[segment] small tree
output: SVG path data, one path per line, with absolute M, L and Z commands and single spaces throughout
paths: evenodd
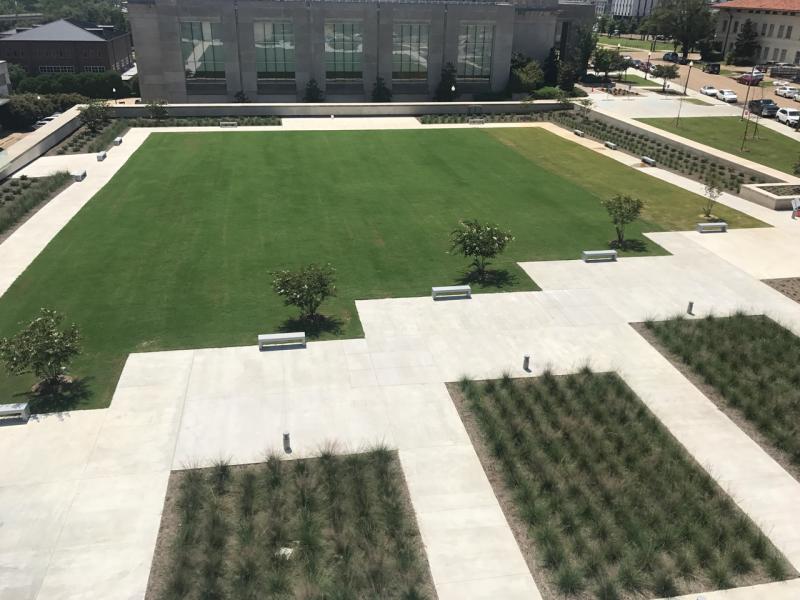
M 80 107 L 79 112 L 82 123 L 88 127 L 92 132 L 96 132 L 102 128 L 110 119 L 111 112 L 110 108 L 106 102 L 102 100 L 94 100 Z
M 73 324 L 63 329 L 59 326 L 65 317 L 53 310 L 42 308 L 38 316 L 31 321 L 13 337 L 0 339 L 0 356 L 10 374 L 17 375 L 33 373 L 43 385 L 56 386 L 61 382 L 72 359 L 80 353 L 79 345 L 80 335 L 77 326 Z
M 164 100 L 154 100 L 146 105 L 146 108 L 149 118 L 156 120 L 165 120 L 168 116 L 168 103 Z
M 538 63 L 531 59 L 527 64 L 513 71 L 515 78 L 518 83 L 520 91 L 530 94 L 542 85 L 544 78 L 542 70 Z
M 558 83 L 559 65 L 559 58 L 558 53 L 555 47 L 552 47 L 549 52 L 544 62 L 542 67 L 544 82 L 545 85 L 550 86 L 554 86 Z
M 666 89 L 668 81 L 677 78 L 679 74 L 678 66 L 674 64 L 667 65 L 656 65 L 653 70 L 653 75 L 654 77 L 663 79 L 662 92 L 666 93 Z
M 306 85 L 304 96 L 304 102 L 313 103 L 320 103 L 324 101 L 324 95 L 318 84 L 314 78 L 311 78 Z
M 584 98 L 580 98 L 575 101 L 577 106 L 579 107 L 578 111 L 584 120 L 588 119 L 592 108 L 595 102 L 590 98 L 586 97 Z
M 384 78 L 379 76 L 376 79 L 372 92 L 372 102 L 391 102 L 392 96 L 392 92 L 386 85 Z
M 736 39 L 733 51 L 733 62 L 737 65 L 750 65 L 755 64 L 760 48 L 759 39 L 759 35 L 756 24 L 750 19 L 746 19 L 739 32 Z
M 712 212 L 715 205 L 722 193 L 721 186 L 719 179 L 715 176 L 711 176 L 706 182 L 704 189 L 704 195 L 706 199 L 706 202 L 703 208 L 703 214 L 706 219 L 710 219 L 712 216 Z
M 567 60 L 563 60 L 559 62 L 558 83 L 558 87 L 567 92 L 572 92 L 578 76 L 577 68 L 574 62 Z
M 628 196 L 617 195 L 608 200 L 603 200 L 602 204 L 606 209 L 610 217 L 615 228 L 617 237 L 616 246 L 623 249 L 625 242 L 625 227 L 639 218 L 645 205 L 642 200 Z
M 610 71 L 618 67 L 620 63 L 620 57 L 618 51 L 602 48 L 596 48 L 594 54 L 594 68 L 596 72 L 603 73 L 604 79 L 608 79 L 608 75 Z
M 322 302 L 328 298 L 336 296 L 335 283 L 335 268 L 329 264 L 322 266 L 310 264 L 296 271 L 282 270 L 273 273 L 273 290 L 284 299 L 285 305 L 298 307 L 301 311 L 301 317 L 308 319 L 314 319 Z
M 460 226 L 451 233 L 451 250 L 473 259 L 472 264 L 478 276 L 482 280 L 486 273 L 486 266 L 489 260 L 502 253 L 510 242 L 514 239 L 511 233 L 502 230 L 496 225 L 489 223 L 483 224 L 476 220 L 466 220 L 461 222 Z
M 453 101 L 459 96 L 458 91 L 456 89 L 456 70 L 453 64 L 449 62 L 447 62 L 442 69 L 440 81 L 435 92 L 435 100 L 444 102 Z

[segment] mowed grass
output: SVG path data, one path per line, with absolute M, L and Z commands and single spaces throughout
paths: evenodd
M 598 36 L 598 43 L 616 47 L 618 43 L 624 49 L 630 48 L 649 51 L 652 46 L 652 40 L 643 40 L 636 38 L 620 37 L 604 35 Z M 674 50 L 672 42 L 656 41 L 656 52 L 665 52 Z M 660 55 L 654 58 L 661 58 Z
M 660 598 L 733 587 L 786 578 L 795 572 L 765 536 L 688 454 L 624 382 L 614 373 L 593 373 L 587 368 L 576 374 L 559 377 L 547 372 L 536 378 L 459 382 L 457 403 L 487 473 L 496 473 L 495 487 L 515 530 L 545 598 Z
M 469 260 L 449 254 L 449 234 L 463 218 L 496 222 L 517 236 L 504 255 L 491 265 L 508 276 L 502 287 L 477 287 L 476 292 L 537 289 L 515 261 L 577 259 L 583 249 L 606 247 L 614 235 L 600 200 L 624 191 L 649 202 L 643 220 L 630 227 L 628 236 L 645 240 L 645 255 L 664 251 L 641 236 L 643 231 L 693 228 L 704 200 L 539 129 L 519 129 L 339 132 L 225 133 L 155 133 L 49 245 L 0 300 L 0 336 L 13 333 L 41 307 L 54 308 L 78 324 L 83 334 L 83 353 L 71 370 L 84 384 L 61 405 L 34 406 L 38 410 L 107 406 L 129 352 L 255 344 L 256 334 L 298 328 L 295 309 L 286 307 L 271 289 L 272 270 L 329 262 L 338 269 L 338 296 L 321 307 L 334 322 L 321 338 L 362 335 L 354 304 L 355 299 L 425 296 L 432 286 L 462 282 Z M 1 376 L 0 388 L 19 398 L 33 383 L 31 379 Z M 747 216 L 720 208 L 720 215 L 733 227 L 759 225 Z
M 266 463 L 231 467 L 222 461 L 211 468 L 173 472 L 148 587 L 147 600 L 178 600 L 211 598 L 222 600 L 350 599 L 367 598 L 378 600 L 436 600 L 436 596 L 397 454 L 381 448 L 361 454 L 338 456 L 326 450 L 320 458 L 286 461 L 272 455 Z
M 742 139 L 745 132 L 746 122 L 736 117 L 687 117 L 681 119 L 678 127 L 675 126 L 675 118 L 653 118 L 637 119 L 643 122 L 678 135 L 746 159 L 792 174 L 794 165 L 798 157 L 798 141 L 766 127 L 758 126 L 758 139 L 752 139 L 755 124 L 750 122 L 745 150 L 741 151 Z
M 796 467 L 800 465 L 800 338 L 767 317 L 737 314 L 730 317 L 707 317 L 700 320 L 681 318 L 665 321 L 650 321 L 645 324 L 666 348 L 686 364 L 706 383 L 718 391 L 728 407 L 734 410 L 750 423 Z

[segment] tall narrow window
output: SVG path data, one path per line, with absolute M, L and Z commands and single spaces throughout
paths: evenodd
M 187 78 L 225 78 L 225 61 L 221 30 L 221 24 L 205 22 L 181 22 L 181 46 L 185 72 Z
M 292 22 L 256 22 L 254 26 L 256 53 L 256 66 L 258 79 L 293 79 L 295 75 L 295 48 L 293 28 Z
M 778 31 L 777 37 L 779 38 L 783 38 L 783 35 L 785 27 L 784 25 L 780 25 Z
M 363 43 L 362 27 L 360 23 L 325 23 L 325 51 L 326 79 L 362 79 L 362 65 Z
M 429 25 L 416 23 L 396 23 L 393 29 L 393 62 L 392 75 L 393 79 L 426 79 L 428 66 Z
M 489 79 L 491 72 L 491 65 L 493 44 L 494 24 L 463 24 L 459 35 L 458 76 L 465 78 L 478 79 Z

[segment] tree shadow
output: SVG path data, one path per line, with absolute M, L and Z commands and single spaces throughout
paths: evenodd
M 518 282 L 518 275 L 505 269 L 485 269 L 483 273 L 478 272 L 475 268 L 466 271 L 458 278 L 457 283 L 460 285 L 478 285 L 485 288 L 490 287 L 500 289 L 513 286 Z
M 339 335 L 342 331 L 343 325 L 343 321 L 339 318 L 327 315 L 318 314 L 311 317 L 301 317 L 289 318 L 280 325 L 279 331 L 285 333 L 301 331 L 305 332 L 307 338 L 318 338 L 324 334 Z
M 73 410 L 91 398 L 92 394 L 90 387 L 91 377 L 62 381 L 55 385 L 43 385 L 33 390 L 20 395 L 29 403 L 30 413 L 55 413 Z
M 609 247 L 613 249 L 629 252 L 633 252 L 640 253 L 648 251 L 647 243 L 640 239 L 627 239 L 621 244 L 616 240 L 609 242 Z

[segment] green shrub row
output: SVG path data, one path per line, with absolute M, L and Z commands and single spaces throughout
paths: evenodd
M 506 122 L 529 121 L 540 121 L 547 120 L 543 113 L 530 113 L 522 114 L 501 113 L 497 114 L 446 114 L 424 115 L 417 118 L 423 124 L 447 124 L 466 123 L 473 119 L 479 118 L 487 121 L 485 122 Z
M 739 191 L 741 185 L 745 183 L 764 183 L 764 179 L 754 174 L 748 174 L 731 166 L 727 166 L 702 155 L 651 137 L 646 133 L 637 133 L 603 121 L 580 116 L 571 111 L 560 111 L 556 113 L 550 113 L 550 118 L 555 122 L 570 129 L 580 129 L 589 137 L 602 141 L 612 142 L 620 148 L 637 156 L 647 156 L 654 159 L 658 165 L 680 173 L 702 182 L 717 181 L 722 188 L 735 192 Z
M 279 126 L 282 118 L 275 116 L 229 117 L 224 116 L 218 117 L 172 117 L 164 119 L 136 118 L 127 120 L 130 127 L 180 127 L 211 126 L 218 127 L 221 121 L 228 122 L 235 122 L 239 125 L 244 126 Z
M 29 211 L 50 198 L 59 190 L 64 187 L 71 177 L 68 172 L 61 172 L 47 177 L 31 179 L 24 176 L 19 179 L 9 179 L 0 186 L 0 235 L 14 225 Z

